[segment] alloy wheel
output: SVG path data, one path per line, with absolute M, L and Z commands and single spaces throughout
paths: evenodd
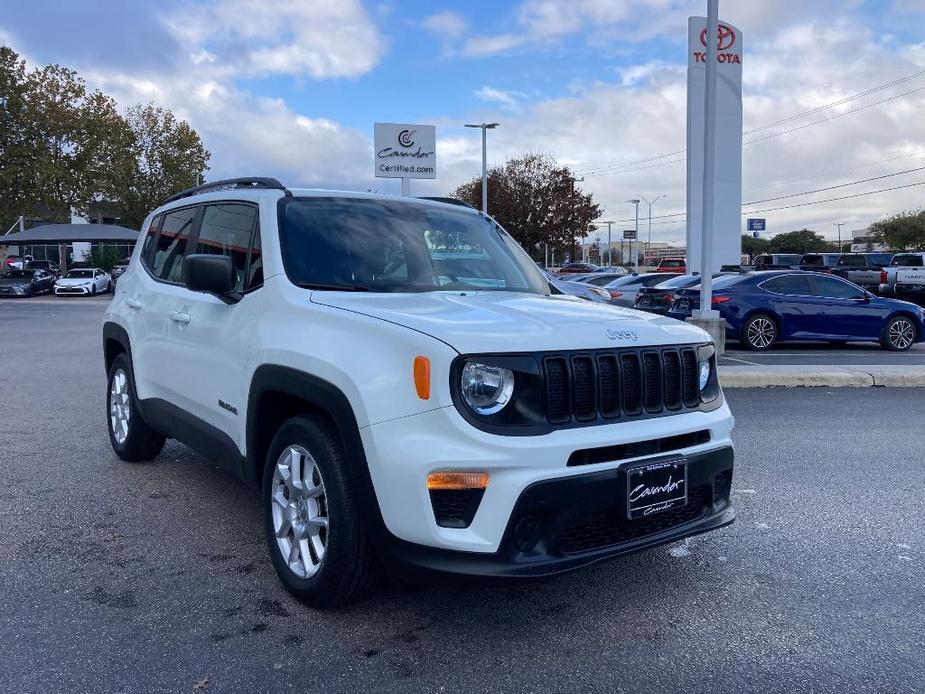
M 915 329 L 910 321 L 901 318 L 892 323 L 889 329 L 889 334 L 888 338 L 891 344 L 895 349 L 902 350 L 908 349 L 913 343 L 915 339 Z
M 110 389 L 110 424 L 113 436 L 118 444 L 123 444 L 128 436 L 131 411 L 127 377 L 124 369 L 118 369 L 113 373 Z
M 303 446 L 291 445 L 284 449 L 278 459 L 273 475 L 271 494 L 273 524 L 278 547 L 283 559 L 294 574 L 301 578 L 309 578 L 319 571 L 324 558 L 328 536 L 329 521 L 326 494 L 320 470 L 312 455 Z
M 773 323 L 769 319 L 758 317 L 749 324 L 747 332 L 747 338 L 750 344 L 756 347 L 764 349 L 768 347 L 774 340 L 776 329 Z

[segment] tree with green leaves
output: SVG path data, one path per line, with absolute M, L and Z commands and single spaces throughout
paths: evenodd
M 186 121 L 177 119 L 171 111 L 151 104 L 132 106 L 127 113 L 127 121 L 134 138 L 133 154 L 136 162 L 127 180 L 123 182 L 118 195 L 122 208 L 121 224 L 138 229 L 148 213 L 163 202 L 170 195 L 197 184 L 208 167 L 209 154 L 195 130 Z
M 26 64 L 12 49 L 0 45 L 0 228 L 0 234 L 4 233 L 7 229 L 20 214 L 24 202 L 28 196 L 28 171 L 27 142 L 24 136 L 20 114 L 23 109 L 26 86 Z
M 885 244 L 892 250 L 896 251 L 919 250 L 925 249 L 925 209 L 914 212 L 910 211 L 897 214 L 872 224 L 869 231 L 869 235 Z
M 759 237 L 754 237 L 750 234 L 742 234 L 742 252 L 748 255 L 752 260 L 756 256 L 770 251 L 770 241 Z
M 776 253 L 802 254 L 826 251 L 828 244 L 821 234 L 804 228 L 800 230 L 779 234 L 770 239 L 769 252 Z
M 592 196 L 577 189 L 575 176 L 568 167 L 560 166 L 550 156 L 531 153 L 517 159 L 510 160 L 503 166 L 492 167 L 488 173 L 488 205 L 490 214 L 516 239 L 521 246 L 536 258 L 544 257 L 543 244 L 548 244 L 550 250 L 570 250 L 594 229 L 592 223 L 601 216 L 600 206 L 592 201 Z M 457 188 L 453 195 L 477 208 L 481 207 L 481 177 L 477 177 Z
M 23 213 L 58 221 L 69 221 L 71 211 L 85 215 L 91 201 L 97 197 L 112 198 L 118 194 L 119 182 L 124 180 L 133 166 L 133 135 L 125 120 L 119 113 L 114 100 L 99 91 L 88 91 L 84 82 L 74 71 L 57 65 L 51 65 L 33 70 L 26 78 L 23 105 L 20 116 L 26 148 L 23 154 L 28 158 L 24 164 L 31 197 Z

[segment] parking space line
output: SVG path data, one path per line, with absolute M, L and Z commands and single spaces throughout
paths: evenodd
M 732 361 L 748 365 L 760 366 L 762 364 L 733 357 L 728 356 L 728 354 L 725 354 L 719 359 L 724 360 Z

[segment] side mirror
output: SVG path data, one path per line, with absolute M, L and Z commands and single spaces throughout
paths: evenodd
M 183 264 L 183 284 L 192 291 L 203 292 L 213 294 L 229 303 L 233 303 L 232 293 L 235 285 L 235 274 L 232 260 L 229 256 L 208 254 L 193 254 L 185 257 Z

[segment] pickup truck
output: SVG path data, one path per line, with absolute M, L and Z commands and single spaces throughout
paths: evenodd
M 877 292 L 879 288 L 881 272 L 892 261 L 893 253 L 854 253 L 841 255 L 831 268 L 830 273 L 848 280 L 872 292 Z
M 919 294 L 925 296 L 925 291 L 913 289 L 923 284 L 920 278 L 921 272 L 925 265 L 925 252 L 913 252 L 909 253 L 899 253 L 894 256 L 889 265 L 880 272 L 879 294 L 883 296 L 909 296 L 913 294 Z

